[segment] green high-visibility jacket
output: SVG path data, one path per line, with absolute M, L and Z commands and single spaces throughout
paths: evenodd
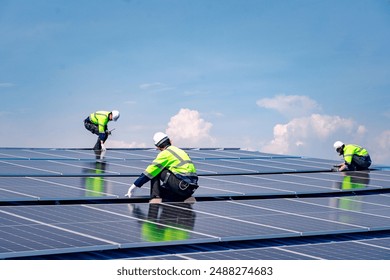
M 153 161 L 145 170 L 141 175 L 134 183 L 138 187 L 140 187 L 148 181 L 152 179 L 162 172 L 164 168 L 169 170 L 179 178 L 186 180 L 186 178 L 197 178 L 197 173 L 195 166 L 190 158 L 187 153 L 183 150 L 174 146 L 170 146 L 159 153 Z
M 110 112 L 108 111 L 97 111 L 97 112 L 90 114 L 89 118 L 91 122 L 97 125 L 98 125 L 99 133 L 105 133 L 106 128 L 109 121 L 109 116 Z
M 351 144 L 346 144 L 343 150 L 343 154 L 345 163 L 350 164 L 351 164 L 353 156 L 354 155 L 363 156 L 367 156 L 368 154 L 367 150 L 357 145 Z
M 173 146 L 169 146 L 168 148 L 160 152 L 153 162 L 146 169 L 144 173 L 151 179 L 158 175 L 164 168 L 166 168 L 176 175 L 178 174 L 182 176 L 196 176 L 196 169 L 190 158 L 187 153 L 183 150 L 177 147 Z

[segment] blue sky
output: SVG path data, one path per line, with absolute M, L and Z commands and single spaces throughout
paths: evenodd
M 390 0 L 336 0 L 332 1 L 300 0 L 117 0 L 108 1 L 15 0 L 0 0 L 0 86 L 2 127 L 0 147 L 93 147 L 96 138 L 83 128 L 83 119 L 94 110 L 119 110 L 121 114 L 119 121 L 108 125 L 115 130 L 107 142 L 107 147 L 152 147 L 152 137 L 155 131 L 167 132 L 176 145 L 184 147 L 236 147 L 266 152 L 339 159 L 331 145 L 337 140 L 363 145 L 369 150 L 375 163 L 390 165 Z

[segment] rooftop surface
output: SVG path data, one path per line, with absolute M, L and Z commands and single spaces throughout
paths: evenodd
M 131 200 L 124 196 L 128 188 L 157 154 L 156 149 L 109 149 L 102 159 L 90 149 L 0 148 L 0 259 L 177 259 L 266 259 L 270 260 L 353 259 L 390 260 L 390 168 L 385 166 L 372 166 L 370 171 L 350 172 L 331 172 L 332 166 L 340 162 L 322 159 L 261 153 L 233 148 L 217 149 L 186 149 L 196 165 L 199 176 L 199 188 L 195 194 L 197 202 L 193 204 L 177 203 L 148 204 L 149 184 L 143 186 Z

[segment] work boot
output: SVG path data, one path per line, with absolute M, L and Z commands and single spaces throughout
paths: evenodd
M 148 202 L 151 204 L 158 204 L 162 202 L 162 199 L 157 197 L 153 198 Z
M 184 203 L 187 203 L 192 204 L 196 202 L 196 199 L 195 198 L 191 196 L 191 197 L 188 198 L 184 200 Z

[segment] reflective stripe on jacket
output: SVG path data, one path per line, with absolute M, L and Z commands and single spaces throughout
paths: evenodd
M 106 111 L 97 111 L 97 112 L 90 114 L 89 118 L 91 122 L 97 125 L 98 125 L 99 133 L 105 133 L 106 127 L 109 121 L 109 114 L 112 112 Z
M 160 152 L 153 162 L 145 169 L 144 174 L 150 179 L 155 177 L 165 168 L 172 172 L 172 173 L 181 177 L 186 177 L 197 176 L 195 167 L 193 163 L 187 153 L 183 150 L 177 147 L 173 146 L 169 146 L 168 148 Z
M 344 159 L 344 160 L 347 164 L 351 164 L 353 156 L 353 155 L 362 156 L 367 156 L 368 154 L 367 150 L 357 145 L 351 144 L 346 144 L 343 151 Z

